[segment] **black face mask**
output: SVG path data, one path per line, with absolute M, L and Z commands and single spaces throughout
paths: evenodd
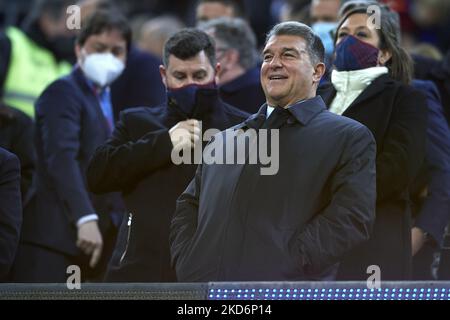
M 188 118 L 193 117 L 199 117 L 206 112 L 209 106 L 205 106 L 201 104 L 199 104 L 199 100 L 206 100 L 208 93 L 217 92 L 217 87 L 214 81 L 210 83 L 203 85 L 191 84 L 180 88 L 174 89 L 167 88 L 167 95 L 168 103 L 171 108 L 175 108 L 181 113 Z
M 48 40 L 49 45 L 50 49 L 54 54 L 57 60 L 64 60 L 72 64 L 76 63 L 76 58 L 74 50 L 75 42 L 75 36 L 56 36 L 49 39 Z

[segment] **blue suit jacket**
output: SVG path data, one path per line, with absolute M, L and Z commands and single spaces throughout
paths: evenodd
M 430 81 L 414 80 L 411 85 L 427 94 L 428 118 L 426 147 L 425 165 L 419 176 L 415 182 L 415 186 L 419 188 L 426 185 L 428 190 L 426 197 L 422 199 L 416 220 L 415 225 L 427 232 L 433 237 L 437 244 L 441 244 L 443 238 L 444 230 L 450 219 L 450 130 L 445 118 L 444 112 L 436 86 Z
M 16 156 L 0 147 L 0 282 L 5 280 L 14 259 L 19 239 L 19 234 L 22 221 L 22 211 L 20 185 L 20 162 Z
M 76 222 L 83 216 L 96 213 L 100 216 L 100 228 L 106 230 L 110 225 L 109 213 L 116 210 L 120 210 L 120 200 L 110 194 L 100 197 L 91 195 L 87 190 L 85 173 L 87 169 L 88 162 L 95 149 L 106 140 L 110 133 L 108 125 L 94 92 L 87 84 L 80 68 L 75 68 L 71 74 L 57 80 L 48 86 L 36 102 L 36 127 L 35 138 L 37 157 L 37 168 L 35 209 L 25 215 L 22 236 L 22 241 L 40 245 L 69 254 L 75 255 L 79 253 L 76 244 Z

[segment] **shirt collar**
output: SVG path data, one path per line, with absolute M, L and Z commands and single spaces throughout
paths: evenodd
M 291 105 L 287 107 L 287 109 L 297 121 L 306 126 L 310 120 L 317 114 L 327 109 L 324 102 L 320 96 L 316 96 L 310 99 L 302 100 L 298 101 Z M 266 120 L 271 113 L 275 108 L 267 105 L 266 112 Z
M 272 113 L 275 108 L 268 105 L 267 104 L 266 119 L 269 118 L 270 114 Z

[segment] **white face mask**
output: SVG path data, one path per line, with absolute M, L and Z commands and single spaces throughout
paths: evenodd
M 94 53 L 86 55 L 84 61 L 81 62 L 80 65 L 86 77 L 102 87 L 106 86 L 110 84 L 116 79 L 118 78 L 123 71 L 125 67 L 124 63 L 109 52 L 107 53 Z

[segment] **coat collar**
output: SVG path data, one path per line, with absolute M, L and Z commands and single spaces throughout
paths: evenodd
M 266 119 L 267 105 L 265 102 L 260 108 L 257 113 L 254 114 L 249 117 L 242 125 L 242 127 L 252 128 L 255 129 L 259 129 L 262 125 Z
M 326 110 L 326 106 L 323 100 L 320 96 L 316 96 L 316 97 L 301 101 L 298 102 L 292 105 L 287 109 L 296 120 L 300 123 L 305 126 L 319 113 Z M 260 128 L 266 119 L 267 108 L 267 104 L 264 104 L 257 113 L 251 116 L 243 123 L 242 127 L 245 127 L 257 129 Z
M 323 100 L 320 96 L 315 96 L 315 97 L 305 100 L 299 102 L 287 108 L 297 121 L 306 126 L 311 120 L 313 118 L 319 113 L 327 109 L 325 104 Z

